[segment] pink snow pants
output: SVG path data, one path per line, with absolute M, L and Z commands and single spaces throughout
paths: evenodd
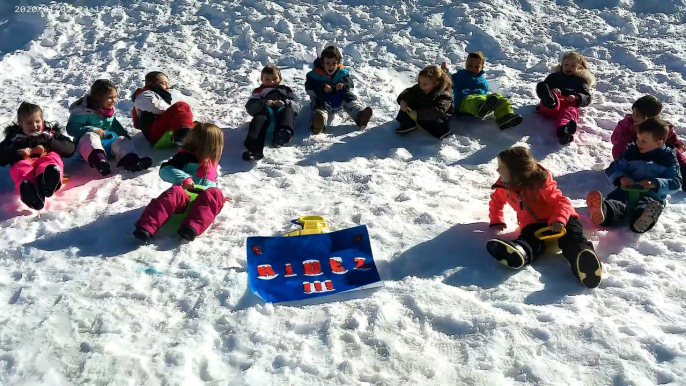
M 569 102 L 557 95 L 555 95 L 558 102 L 556 108 L 549 108 L 540 103 L 539 108 L 541 115 L 551 118 L 555 118 L 556 122 L 556 128 L 566 125 L 570 121 L 577 121 L 578 119 L 580 108 L 576 104 L 576 102 Z
M 15 184 L 15 189 L 19 192 L 19 186 L 25 179 L 36 185 L 37 183 L 37 176 L 43 173 L 48 166 L 53 165 L 57 165 L 60 172 L 60 178 L 62 178 L 64 166 L 61 158 L 56 152 L 48 152 L 47 154 L 41 157 L 30 160 L 25 159 L 17 162 L 10 168 L 10 175 Z
M 170 217 L 174 213 L 183 213 L 189 203 L 190 199 L 185 190 L 180 185 L 174 185 L 163 193 L 157 198 L 152 200 L 148 205 L 135 225 L 136 227 L 144 229 L 152 235 L 154 235 Z M 211 224 L 223 207 L 224 203 L 224 198 L 222 192 L 217 188 L 209 188 L 198 194 L 188 214 L 180 226 L 190 225 L 196 232 L 200 236 Z

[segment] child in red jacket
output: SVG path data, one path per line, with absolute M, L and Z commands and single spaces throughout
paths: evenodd
M 514 147 L 503 151 L 498 156 L 498 171 L 501 177 L 493 186 L 494 192 L 491 196 L 489 207 L 490 227 L 500 230 L 505 229 L 503 209 L 507 202 L 516 212 L 521 231 L 518 238 L 512 241 L 495 238 L 486 243 L 488 252 L 501 263 L 513 269 L 518 269 L 530 263 L 538 256 L 545 252 L 545 242 L 535 237 L 534 233 L 542 228 L 550 226 L 553 232 L 558 233 L 566 228 L 566 234 L 557 240 L 563 255 L 568 261 L 572 269 L 572 273 L 588 288 L 598 287 L 601 281 L 601 264 L 590 241 L 584 236 L 581 222 L 571 203 L 561 192 L 552 178 L 551 173 L 536 162 L 529 150 L 523 147 Z
M 636 100 L 632 106 L 632 114 L 627 114 L 617 125 L 612 134 L 611 139 L 613 146 L 612 152 L 614 160 L 617 160 L 630 144 L 636 141 L 637 137 L 637 128 L 643 122 L 650 118 L 658 118 L 662 110 L 662 104 L 657 98 L 651 95 L 647 95 Z M 676 150 L 676 154 L 681 171 L 682 176 L 686 175 L 686 156 L 683 154 L 686 149 L 684 145 L 678 137 L 672 125 L 670 125 L 668 136 L 665 143 Z M 681 189 L 686 190 L 686 185 Z

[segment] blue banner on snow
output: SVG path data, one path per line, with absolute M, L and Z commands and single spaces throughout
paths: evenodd
M 305 300 L 332 294 L 381 286 L 381 280 L 373 259 L 367 228 L 363 225 L 330 233 L 290 237 L 248 237 L 247 242 L 247 256 L 249 285 L 252 292 L 268 302 L 275 303 Z

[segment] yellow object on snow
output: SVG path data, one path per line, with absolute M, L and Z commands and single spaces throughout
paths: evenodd
M 303 229 L 290 232 L 283 235 L 285 237 L 300 236 L 304 235 L 319 234 L 328 232 L 328 226 L 324 217 L 320 216 L 302 216 L 295 220 L 293 222 L 301 226 Z

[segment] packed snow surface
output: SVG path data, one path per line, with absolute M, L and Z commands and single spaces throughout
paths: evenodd
M 79 161 L 67 161 L 66 170 L 73 178 L 39 215 L 20 205 L 5 167 L 0 186 L 0 384 L 235 385 L 623 385 L 686 384 L 686 194 L 676 193 L 654 229 L 638 237 L 625 228 L 600 230 L 589 221 L 584 199 L 589 190 L 611 190 L 601 170 L 611 162 L 610 133 L 638 97 L 652 93 L 665 104 L 664 117 L 686 135 L 686 6 L 683 0 L 488 0 L 469 2 L 446 0 L 311 1 L 107 0 L 48 3 L 5 1 L 0 6 L 0 126 L 10 124 L 22 99 L 41 104 L 47 120 L 66 124 L 69 104 L 80 98 L 96 78 L 110 78 L 119 88 L 118 117 L 131 131 L 142 155 L 152 155 L 157 165 L 145 173 L 116 172 L 105 178 Z M 222 126 L 226 138 L 218 182 L 234 202 L 226 206 L 206 234 L 189 244 L 169 235 L 143 246 L 130 236 L 134 224 L 146 204 L 169 186 L 157 176 L 159 164 L 174 152 L 152 150 L 131 126 L 131 94 L 150 70 L 166 71 L 178 98 L 190 101 L 198 118 Z M 577 209 L 604 265 L 604 283 L 596 290 L 584 290 L 561 256 L 548 255 L 518 272 L 503 267 L 486 253 L 489 194 L 497 177 L 495 156 L 512 145 L 526 145 L 551 172 Z M 288 220 L 307 214 L 324 215 L 335 230 L 366 224 L 385 288 L 323 304 L 285 306 L 265 304 L 247 290 L 245 237 L 278 235 L 289 229 Z M 298 117 L 296 135 L 290 147 L 266 150 L 264 161 L 246 164 L 240 157 L 249 119 L 243 107 L 263 65 L 274 63 L 283 69 L 284 80 L 305 102 L 304 76 L 320 50 L 331 42 L 341 48 L 361 99 L 376 111 L 368 129 L 360 132 L 350 120 L 338 118 L 323 136 L 309 134 L 309 107 Z M 501 133 L 493 119 L 454 119 L 454 135 L 441 142 L 420 131 L 402 137 L 394 134 L 397 94 L 414 82 L 421 67 L 446 60 L 454 72 L 473 49 L 485 52 L 491 89 L 507 95 L 525 120 L 521 126 Z M 580 133 L 568 148 L 558 145 L 551 122 L 534 115 L 535 87 L 566 50 L 583 52 L 598 80 L 592 105 L 583 109 Z M 514 212 L 507 211 L 508 233 L 517 232 Z

